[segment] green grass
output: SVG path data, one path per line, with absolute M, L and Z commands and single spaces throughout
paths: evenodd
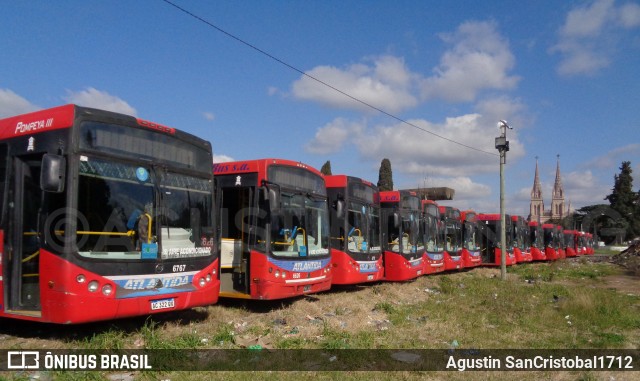
M 67 348 L 90 349 L 110 349 L 142 348 L 146 349 L 239 348 L 237 340 L 240 335 L 251 338 L 268 338 L 272 347 L 280 349 L 412 349 L 545 348 L 640 348 L 640 297 L 602 287 L 604 276 L 622 274 L 618 267 L 610 264 L 573 260 L 548 263 L 535 263 L 509 267 L 507 281 L 501 280 L 496 269 L 481 269 L 422 277 L 409 283 L 382 283 L 348 292 L 318 294 L 316 302 L 303 299 L 270 310 L 235 308 L 219 305 L 207 307 L 208 317 L 202 320 L 184 321 L 180 318 L 161 320 L 151 317 L 138 327 L 112 322 L 92 335 L 77 339 L 72 336 L 59 345 Z M 137 379 L 201 379 L 202 374 L 186 372 L 153 373 L 138 373 Z M 221 372 L 209 374 L 211 379 L 273 379 L 274 374 Z M 74 373 L 53 373 L 55 380 L 106 379 L 102 372 Z M 377 372 L 375 379 L 420 379 L 420 374 Z M 278 372 L 277 378 L 290 379 L 311 375 L 298 372 Z M 310 373 L 316 379 L 341 379 L 344 375 L 328 373 Z M 570 379 L 594 379 L 593 373 L 574 373 Z M 444 379 L 459 379 L 457 373 L 443 373 L 437 377 Z M 368 379 L 365 372 L 349 374 L 349 379 Z M 22 339 L 23 344 L 12 342 L 7 345 L 14 347 L 33 348 Z M 540 374 L 521 373 L 524 379 L 539 379 Z M 478 377 L 488 379 L 499 375 L 491 372 Z M 167 363 L 181 360 L 173 356 L 167 358 Z M 247 323 L 241 332 L 238 322 Z M 283 323 L 274 324 L 275 318 L 281 318 Z M 21 379 L 18 373 L 12 379 Z

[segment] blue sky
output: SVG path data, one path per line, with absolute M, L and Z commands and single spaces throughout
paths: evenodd
M 538 155 L 545 205 L 549 207 L 558 153 L 566 197 L 574 208 L 605 201 L 622 160 L 631 160 L 636 178 L 634 190 L 640 187 L 640 2 L 612 0 L 582 1 L 256 1 L 172 1 L 197 16 L 289 65 L 285 65 L 160 0 L 130 1 L 3 1 L 0 14 L 0 117 L 70 103 L 118 111 L 185 130 L 211 141 L 218 160 L 278 157 L 301 161 L 319 168 L 329 159 L 334 174 L 343 173 L 376 182 L 381 159 L 390 158 L 396 187 L 450 186 L 456 189 L 456 200 L 448 204 L 485 212 L 499 211 L 499 161 L 494 145 L 500 118 L 515 128 L 506 134 L 510 144 L 506 169 L 507 211 L 527 216 L 535 163 Z M 381 110 L 372 109 L 305 76 L 299 70 Z M 470 149 L 426 133 L 416 126 L 477 149 Z

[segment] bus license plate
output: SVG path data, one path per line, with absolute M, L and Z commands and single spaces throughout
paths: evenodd
M 311 290 L 311 285 L 305 285 L 303 288 L 303 292 L 310 292 Z
M 173 298 L 168 298 L 170 299 L 166 299 L 151 301 L 151 310 L 169 309 L 175 307 L 175 302 Z

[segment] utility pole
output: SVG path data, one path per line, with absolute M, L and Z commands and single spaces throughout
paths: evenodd
M 500 203 L 501 225 L 500 231 L 501 247 L 501 279 L 506 281 L 506 257 L 507 253 L 506 242 L 506 217 L 504 201 L 505 186 L 504 173 L 504 166 L 506 163 L 506 152 L 509 151 L 509 142 L 506 138 L 506 129 L 512 129 L 505 120 L 500 120 L 497 127 L 501 129 L 501 135 L 495 138 L 495 146 L 500 154 Z

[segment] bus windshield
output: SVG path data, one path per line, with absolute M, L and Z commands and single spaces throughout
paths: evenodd
M 322 198 L 316 198 L 308 194 L 290 193 L 282 192 L 281 197 L 281 206 L 278 212 L 272 213 L 271 234 L 271 242 L 272 254 L 277 257 L 290 257 L 290 258 L 323 256 L 329 254 L 329 224 L 326 200 Z
M 142 166 L 80 156 L 77 209 L 76 244 L 78 253 L 84 257 L 107 260 L 135 259 L 140 260 L 164 259 L 207 256 L 211 254 L 213 242 L 211 183 L 210 179 L 187 176 L 151 166 Z
M 476 251 L 480 249 L 479 243 L 477 239 L 477 226 L 476 222 L 470 222 L 466 221 L 464 225 L 465 233 L 465 241 L 464 243 L 466 248 L 470 251 Z
M 403 212 L 401 217 L 402 219 L 400 227 L 396 228 L 393 227 L 393 216 L 390 216 L 389 223 L 389 229 L 391 241 L 390 243 L 391 251 L 403 254 L 418 254 L 424 250 L 424 237 L 421 235 L 419 219 L 417 210 Z M 398 235 L 399 232 L 401 236 Z
M 426 243 L 426 250 L 431 253 L 440 253 L 444 251 L 443 243 L 441 237 L 440 221 L 435 216 L 431 215 L 426 215 L 424 219 L 425 223 L 425 236 L 424 240 Z
M 456 254 L 460 250 L 461 236 L 461 229 L 460 222 L 456 220 L 452 219 L 445 219 L 445 229 L 446 251 L 450 254 Z
M 356 253 L 380 253 L 380 245 L 378 232 L 379 230 L 379 210 L 360 202 L 351 201 L 348 207 L 348 224 L 349 230 L 347 236 L 347 247 L 349 252 Z

